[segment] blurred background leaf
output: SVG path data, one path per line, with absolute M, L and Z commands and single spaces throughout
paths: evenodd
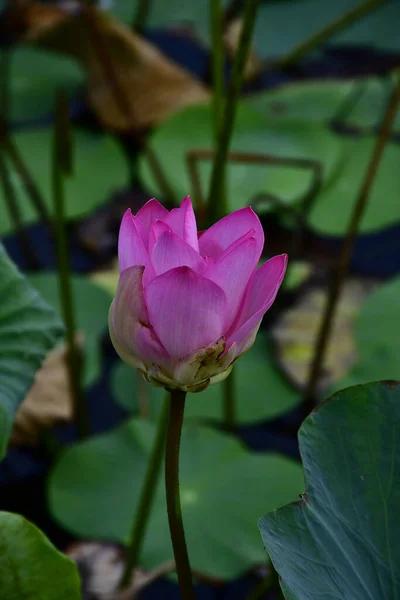
M 128 163 L 118 144 L 112 137 L 92 134 L 76 128 L 73 132 L 74 154 L 74 174 L 66 180 L 65 187 L 66 200 L 65 205 L 67 219 L 75 219 L 86 215 L 105 202 L 109 195 L 117 189 L 128 182 L 129 174 Z M 52 213 L 50 157 L 52 134 L 49 129 L 16 133 L 13 137 L 15 143 L 31 173 L 36 184 L 51 214 Z M 8 161 L 10 176 L 15 188 L 23 220 L 26 224 L 33 222 L 39 218 L 12 162 Z M 3 191 L 0 186 L 0 233 L 6 233 L 12 231 L 13 227 L 7 210 Z
M 180 492 L 187 542 L 190 552 L 192 568 L 197 572 L 221 580 L 236 577 L 254 565 L 265 562 L 265 556 L 255 525 L 266 498 L 271 508 L 295 499 L 304 486 L 302 469 L 295 461 L 276 454 L 255 454 L 250 452 L 235 438 L 211 429 L 188 424 L 183 431 L 180 471 Z M 134 507 L 137 502 L 147 457 L 150 451 L 155 428 L 151 423 L 133 419 L 115 430 L 91 439 L 65 451 L 52 473 L 49 484 L 49 501 L 54 517 L 75 535 L 126 542 L 129 537 Z M 173 557 L 165 507 L 165 494 L 163 478 L 161 477 L 144 544 L 141 564 L 148 568 L 164 563 Z M 202 402 L 201 395 L 192 395 L 191 402 Z

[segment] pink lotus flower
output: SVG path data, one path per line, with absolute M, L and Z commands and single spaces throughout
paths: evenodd
M 234 361 L 253 344 L 263 316 L 273 303 L 284 276 L 287 260 L 287 255 L 275 256 L 256 269 L 264 244 L 264 235 L 259 219 L 251 208 L 243 208 L 223 218 L 206 231 L 198 233 L 191 201 L 188 195 L 179 208 L 168 211 L 153 198 L 134 216 L 127 209 L 121 224 L 118 247 L 120 275 L 117 292 L 110 309 L 109 324 L 111 338 L 117 352 L 124 361 L 141 371 L 148 381 L 166 388 L 188 391 L 200 391 L 209 385 L 225 378 L 231 371 Z

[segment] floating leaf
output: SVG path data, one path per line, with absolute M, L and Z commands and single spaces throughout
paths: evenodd
M 398 566 L 400 562 L 399 518 L 400 486 L 400 447 L 397 432 L 400 415 L 400 383 L 380 382 L 350 388 L 339 392 L 306 419 L 299 432 L 300 448 L 306 476 L 306 492 L 300 502 L 283 507 L 261 519 L 260 528 L 264 543 L 282 579 L 282 587 L 288 600 L 309 600 L 319 597 L 348 600 L 385 600 L 397 598 L 400 581 Z
M 341 154 L 341 146 L 339 138 L 322 125 L 297 120 L 280 122 L 268 118 L 245 104 L 241 104 L 238 109 L 231 147 L 231 151 L 265 154 L 289 158 L 312 159 L 321 161 L 326 181 L 334 175 Z M 173 116 L 160 126 L 150 137 L 150 146 L 157 157 L 178 199 L 185 197 L 192 186 L 187 168 L 186 155 L 189 150 L 213 150 L 212 125 L 212 109 L 208 103 L 190 107 Z M 244 164 L 229 162 L 227 170 L 227 184 L 229 204 L 229 210 L 233 211 L 248 204 L 251 198 L 261 193 L 271 193 L 286 202 L 296 202 L 308 192 L 313 176 L 312 171 L 296 167 Z M 144 156 L 141 161 L 141 170 L 145 185 L 157 195 L 162 194 Z M 212 165 L 210 160 L 203 160 L 198 163 L 203 193 L 207 193 Z
M 329 0 L 317 0 L 295 1 L 287 3 L 276 0 L 260 4 L 254 34 L 254 42 L 256 50 L 261 57 L 274 58 L 287 54 L 304 41 L 309 39 L 323 28 L 360 3 L 360 0 L 337 0 L 333 3 Z M 397 24 L 400 16 L 400 10 L 397 2 L 391 2 L 383 6 L 378 7 L 369 14 L 330 38 L 327 43 L 332 44 L 348 44 L 362 46 L 373 46 L 384 49 L 398 51 L 400 48 Z
M 66 218 L 74 219 L 87 214 L 104 202 L 112 192 L 126 184 L 129 177 L 128 164 L 116 141 L 110 137 L 101 135 L 95 135 L 79 130 L 75 130 L 73 138 L 74 148 L 74 171 L 73 176 L 66 179 L 65 183 L 66 203 L 65 201 Z M 50 213 L 52 213 L 51 173 L 50 168 L 51 164 L 52 132 L 48 130 L 34 131 L 18 133 L 13 136 L 15 143 L 28 167 L 37 186 L 41 193 Z M 16 190 L 22 218 L 25 223 L 31 223 L 39 218 L 35 211 L 12 162 L 8 160 L 11 178 Z M 13 229 L 12 222 L 9 216 L 2 188 L 0 185 L 0 234 L 4 234 Z
M 89 385 L 97 379 L 101 371 L 101 354 L 100 343 L 101 335 L 107 330 L 108 314 L 111 298 L 106 292 L 83 276 L 72 275 L 72 290 L 76 319 L 77 331 L 83 333 L 84 363 L 84 384 Z M 61 314 L 58 281 L 57 275 L 53 273 L 44 273 L 30 276 L 30 281 L 33 286 L 38 289 L 47 302 Z
M 373 136 L 369 136 L 358 139 L 343 139 L 344 155 L 342 167 L 326 188 L 322 190 L 315 202 L 309 218 L 309 224 L 311 228 L 320 234 L 334 236 L 343 236 L 348 226 L 352 212 L 370 160 L 376 140 Z M 367 233 L 383 229 L 400 222 L 400 171 L 398 167 L 400 160 L 400 149 L 394 144 L 387 144 L 374 182 L 369 195 L 367 206 L 359 228 L 359 233 Z
M 236 419 L 238 424 L 246 425 L 275 418 L 289 411 L 297 405 L 300 400 L 300 396 L 281 375 L 275 366 L 270 342 L 260 332 L 253 346 L 250 351 L 243 355 L 235 365 L 233 373 L 235 380 L 236 408 Z M 185 418 L 219 421 L 224 420 L 223 409 L 223 385 L 216 384 L 210 386 L 200 394 L 189 394 L 186 406 Z M 112 374 L 112 389 L 117 402 L 129 411 L 136 411 L 138 406 L 137 373 L 131 368 L 121 361 Z M 161 406 L 164 393 L 163 389 L 147 385 L 148 397 L 151 403 L 153 414 L 157 414 Z
M 10 96 L 9 100 L 10 112 L 9 119 L 13 121 L 23 121 L 39 119 L 54 112 L 56 89 L 64 88 L 67 97 L 72 98 L 84 84 L 84 72 L 72 59 L 31 48 L 18 47 L 10 54 L 11 68 L 9 75 Z
M 62 334 L 62 324 L 53 309 L 49 307 L 18 271 L 8 257 L 0 243 L 0 294 L 1 298 L 0 309 L 0 459 L 3 457 L 17 408 L 22 401 L 33 382 L 36 373 L 47 354 L 57 342 Z
M 393 350 L 396 351 L 400 346 L 400 329 L 394 324 L 398 321 L 400 290 L 400 276 L 397 276 L 387 283 L 381 286 L 377 289 L 368 297 L 363 305 L 355 324 L 355 330 L 357 347 L 361 356 L 366 357 L 382 352 Z
M 0 547 L 0 586 L 3 600 L 37 599 L 42 598 L 48 600 L 80 600 L 81 596 L 78 570 L 72 561 L 60 553 L 49 541 L 40 530 L 21 516 L 5 512 L 0 512 L 0 528 L 1 532 Z
M 354 84 L 359 90 L 359 96 L 346 117 L 346 123 L 351 126 L 363 129 L 376 128 L 381 125 L 393 88 L 393 80 L 389 77 L 384 78 L 367 78 Z M 399 110 L 393 126 L 393 132 L 399 132 L 400 128 L 400 110 Z
M 354 85 L 351 81 L 318 81 L 291 83 L 270 91 L 258 93 L 248 97 L 245 102 L 268 117 L 276 119 L 302 119 L 313 122 L 321 123 L 330 121 L 337 113 Z
M 301 468 L 293 461 L 278 455 L 252 454 L 235 438 L 210 429 L 187 425 L 183 431 L 180 470 L 180 491 L 188 548 L 193 569 L 216 578 L 227 579 L 236 576 L 256 564 L 265 561 L 265 554 L 259 542 L 255 524 L 267 496 L 270 507 L 276 507 L 289 500 L 293 500 L 304 485 Z M 49 497 L 52 513 L 62 525 L 78 535 L 127 542 L 148 456 L 156 428 L 147 421 L 132 420 L 112 432 L 98 436 L 64 451 L 50 478 Z M 147 569 L 166 562 L 173 556 L 168 526 L 163 476 L 160 481 L 142 552 L 142 563 Z M 201 402 L 201 393 L 195 400 Z

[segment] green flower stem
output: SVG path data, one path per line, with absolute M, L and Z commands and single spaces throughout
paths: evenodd
M 138 33 L 142 33 L 148 19 L 151 9 L 151 0 L 138 0 L 135 12 L 132 23 L 132 29 Z
M 132 577 L 134 570 L 139 564 L 144 539 L 159 478 L 164 452 L 166 435 L 168 422 L 169 398 L 165 397 L 162 410 L 159 416 L 157 429 L 142 488 L 141 493 L 132 528 L 130 540 L 126 552 L 126 560 L 124 572 L 120 584 L 120 590 L 128 587 L 132 582 Z
M 223 13 L 221 5 L 221 0 L 210 0 L 210 28 L 212 44 L 212 52 L 211 56 L 212 60 L 213 96 L 213 103 L 214 133 L 215 143 L 218 144 L 218 133 L 222 109 L 224 89 L 224 56 L 223 33 Z
M 63 180 L 63 175 L 71 172 L 71 161 L 72 157 L 70 133 L 68 119 L 68 107 L 66 99 L 62 93 L 58 93 L 56 103 L 56 121 L 53 142 L 52 165 L 52 189 L 54 208 L 55 233 L 58 267 L 57 271 L 59 283 L 61 306 L 66 329 L 67 355 L 67 362 L 69 378 L 72 393 L 75 422 L 78 428 L 79 435 L 82 439 L 89 434 L 89 423 L 85 399 L 82 386 L 82 376 L 83 356 L 76 339 L 76 331 L 75 316 L 70 273 L 70 264 L 67 237 L 65 227 L 65 204 Z
M 183 600 L 195 600 L 195 594 L 192 580 L 192 576 L 186 544 L 182 517 L 179 486 L 179 459 L 181 435 L 185 404 L 186 393 L 178 390 L 170 390 L 170 407 L 165 460 L 165 476 L 167 508 L 170 532 L 173 548 L 179 584 Z
M 211 222 L 214 222 L 228 213 L 227 209 L 226 196 L 224 192 L 225 184 L 225 169 L 235 120 L 237 105 L 242 85 L 244 68 L 250 47 L 256 16 L 259 0 L 246 0 L 244 11 L 242 31 L 237 52 L 235 56 L 232 73 L 227 92 L 222 114 L 222 122 L 219 130 L 217 147 L 212 170 L 208 201 L 208 215 Z

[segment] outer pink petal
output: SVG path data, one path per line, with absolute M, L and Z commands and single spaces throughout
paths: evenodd
M 253 229 L 255 230 L 255 236 L 257 243 L 257 248 L 258 256 L 260 256 L 264 245 L 264 235 L 262 227 L 258 217 L 250 207 L 247 207 L 236 211 L 225 217 L 213 225 L 200 236 L 199 243 L 200 253 L 204 256 L 210 256 L 217 258 L 234 242 L 248 232 Z
M 137 212 L 136 216 L 146 228 L 148 231 L 154 221 L 159 220 L 164 220 L 168 215 L 168 210 L 163 207 L 155 198 L 152 198 Z
M 227 297 L 228 306 L 225 324 L 225 330 L 228 331 L 236 315 L 242 302 L 245 291 L 250 278 L 258 262 L 257 242 L 254 235 L 248 238 L 246 234 L 239 244 L 232 244 L 224 254 L 213 264 L 206 271 L 205 276 L 213 281 L 223 289 Z
M 202 273 L 205 269 L 205 262 L 201 255 L 197 252 L 187 243 L 170 230 L 164 232 L 158 239 L 153 248 L 151 255 L 151 259 L 156 275 L 159 275 L 173 268 L 180 266 L 186 266 L 190 267 L 197 272 Z
M 268 310 L 274 301 L 283 280 L 286 270 L 288 258 L 286 254 L 282 254 L 273 257 L 267 261 L 259 268 L 255 271 L 250 283 L 245 305 L 246 313 L 243 318 L 248 318 L 262 308 Z
M 121 223 L 118 242 L 118 250 L 119 268 L 121 273 L 127 268 L 136 265 L 146 265 L 148 262 L 148 254 L 142 237 L 147 235 L 143 230 L 143 224 L 134 217 L 129 208 L 125 213 Z
M 238 353 L 245 350 L 242 349 L 243 344 L 252 333 L 256 333 L 263 317 L 274 301 L 278 292 L 286 270 L 287 260 L 287 255 L 283 254 L 272 258 L 263 264 L 252 276 L 246 295 L 242 313 L 237 323 L 228 336 L 226 348 L 229 350 L 233 343 L 237 343 Z
M 177 267 L 157 277 L 151 281 L 146 291 L 146 302 L 148 309 L 151 323 L 159 338 L 172 358 L 179 359 L 192 352 L 213 343 L 222 336 L 227 303 L 226 296 L 222 289 L 211 281 L 198 274 L 188 267 Z
M 184 240 L 197 251 L 199 250 L 198 238 L 196 221 L 190 196 L 187 196 L 182 202 L 179 208 L 173 209 L 164 220 L 178 236 Z
M 144 363 L 156 362 L 160 364 L 168 359 L 168 354 L 158 339 L 150 324 L 144 297 L 142 283 L 143 267 L 134 266 L 127 269 L 121 274 L 116 295 L 111 307 L 109 320 L 111 337 L 117 351 L 123 359 L 134 364 L 138 360 Z

